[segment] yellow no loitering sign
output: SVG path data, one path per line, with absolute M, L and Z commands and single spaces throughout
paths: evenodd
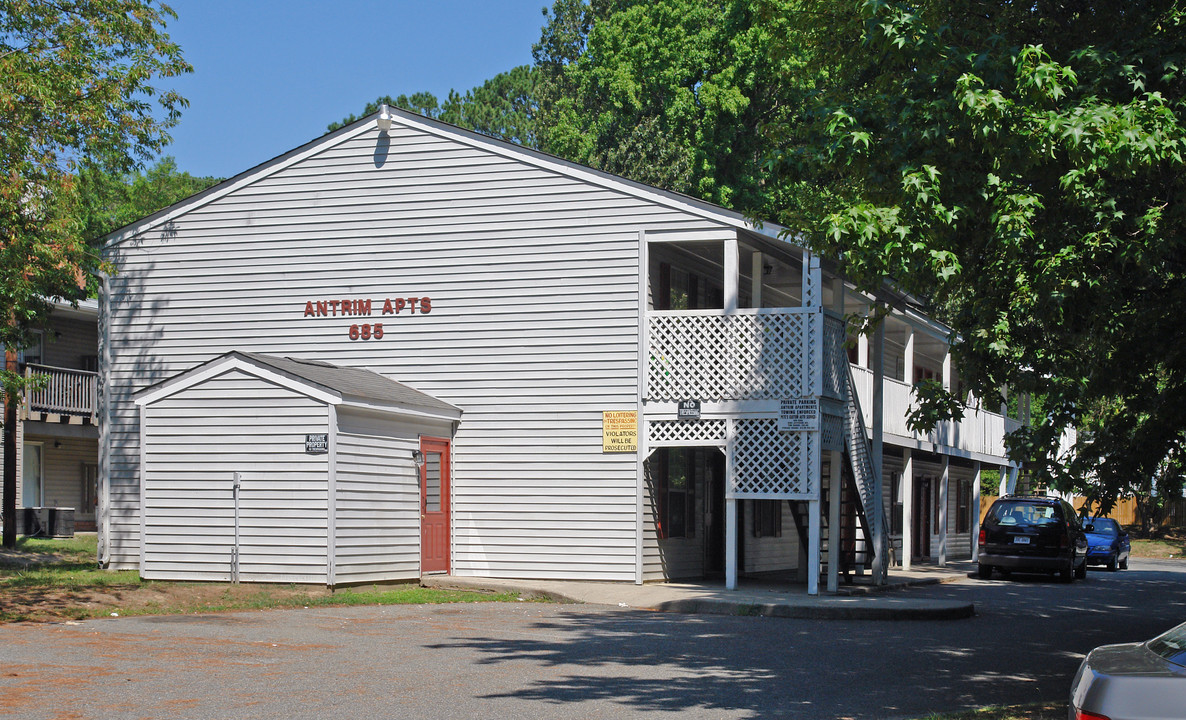
M 638 452 L 638 411 L 630 411 L 603 411 L 603 452 Z

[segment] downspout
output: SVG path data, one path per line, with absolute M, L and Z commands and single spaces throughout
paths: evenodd
M 649 329 L 647 320 L 649 251 L 645 230 L 639 230 L 638 315 L 638 368 L 636 382 L 637 396 L 636 405 L 638 428 L 638 444 L 636 456 L 635 549 L 635 584 L 642 585 L 644 578 L 644 537 L 645 521 L 644 510 L 645 478 L 645 463 L 649 453 L 648 440 L 649 426 L 645 416 L 645 405 L 649 368 Z

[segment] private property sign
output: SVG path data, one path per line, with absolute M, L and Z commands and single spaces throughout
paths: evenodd
M 820 411 L 818 398 L 785 398 L 781 400 L 778 421 L 778 429 L 782 432 L 807 432 L 818 431 L 820 427 Z
M 638 452 L 638 411 L 603 411 L 603 452 Z

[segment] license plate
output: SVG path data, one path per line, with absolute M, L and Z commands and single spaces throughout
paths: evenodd
M 1031 541 L 1029 537 L 1025 536 L 1016 536 L 1013 540 L 1013 544 L 1030 544 Z

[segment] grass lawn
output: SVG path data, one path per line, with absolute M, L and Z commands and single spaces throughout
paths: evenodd
M 19 539 L 16 551 L 0 550 L 0 622 L 73 620 L 116 615 L 172 614 L 289 607 L 440 603 L 491 601 L 516 602 L 525 599 L 514 593 L 484 593 L 431 589 L 412 584 L 354 587 L 332 591 L 321 586 L 143 581 L 136 571 L 108 571 L 97 569 L 94 535 L 84 535 L 69 539 Z
M 1160 532 L 1158 536 L 1144 537 L 1138 537 L 1135 533 L 1130 536 L 1131 548 L 1131 557 L 1154 558 L 1165 559 L 1169 558 L 1178 559 L 1186 558 L 1186 531 L 1180 530 L 1168 530 Z

